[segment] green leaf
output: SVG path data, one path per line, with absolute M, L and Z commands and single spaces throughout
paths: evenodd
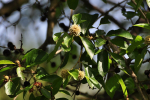
M 75 10 L 78 5 L 79 0 L 67 0 L 67 5 L 68 3 L 69 8 Z
M 48 56 L 48 55 L 45 51 L 38 49 L 34 49 L 32 50 L 25 55 L 24 56 L 22 59 L 22 60 L 26 59 L 26 63 L 27 67 L 31 67 L 42 63 L 47 60 Z
M 72 17 L 72 19 L 74 23 L 75 24 L 79 24 L 80 21 L 82 17 L 82 14 L 74 14 Z
M 98 38 L 97 40 L 96 38 L 95 47 L 99 47 L 106 43 L 106 40 L 102 39 L 103 38 Z
M 121 77 L 117 74 L 114 76 L 116 76 L 122 88 L 123 93 L 125 97 L 128 97 L 128 94 L 127 89 L 124 82 L 123 81 Z
M 96 33 L 96 37 L 99 37 L 105 34 L 106 34 L 104 30 L 98 30 L 94 33 Z
M 44 77 L 49 75 L 46 70 L 42 67 L 38 67 L 36 70 L 37 73 L 36 76 L 37 79 L 42 79 Z
M 63 84 L 63 88 L 67 88 L 66 87 L 68 83 L 71 78 L 71 75 L 69 75 L 65 80 Z
M 71 96 L 69 92 L 65 90 L 60 90 L 58 91 L 67 95 Z
M 129 94 L 130 94 L 134 93 L 135 87 L 136 89 L 133 79 L 130 77 L 126 79 L 124 83 L 125 83 L 126 87 L 128 90 Z
M 20 90 L 20 78 L 16 77 L 18 78 L 15 78 L 11 80 L 8 81 L 5 85 L 5 90 L 6 94 L 10 96 L 11 97 L 15 97 L 17 92 Z
M 143 1 L 144 0 L 138 0 L 135 11 L 136 12 L 141 5 Z
M 56 33 L 53 35 L 53 39 L 55 42 L 58 41 L 61 36 L 62 32 L 58 32 L 60 33 Z
M 31 93 L 29 99 L 30 100 L 36 100 L 34 95 L 32 94 L 34 93 Z
M 71 47 L 67 47 L 63 42 L 62 45 L 61 50 L 65 52 L 69 52 L 71 49 Z
M 58 100 L 69 100 L 66 98 L 57 98 L 59 99 L 55 99 Z
M 59 91 L 61 84 L 62 86 L 63 80 L 60 76 L 59 78 L 57 78 L 52 84 L 52 89 L 53 87 L 52 92 L 53 96 L 54 95 Z
M 12 62 L 13 61 L 7 60 L 0 60 L 0 64 L 16 64 Z
M 119 87 L 119 83 L 117 78 L 115 77 L 117 76 L 112 76 L 114 77 L 111 77 L 107 80 L 105 85 L 105 89 L 108 95 L 109 95 L 112 99 L 116 91 Z
M 1 69 L 0 68 L 0 72 L 1 72 L 11 69 L 15 67 L 16 67 L 18 66 L 13 66 L 9 65 L 11 66 L 7 66 Z
M 136 47 L 144 42 L 144 40 L 141 36 L 137 35 L 131 44 L 127 49 L 127 53 L 133 52 Z
M 109 52 L 109 53 L 115 61 L 123 67 L 125 67 L 126 66 L 125 61 L 122 56 L 119 55 L 114 53 Z
M 87 52 L 91 59 L 93 58 L 95 50 L 93 49 L 95 49 L 94 46 L 87 38 L 83 37 L 80 36 L 82 42 Z
M 10 79 L 5 85 L 5 91 L 7 95 L 14 95 L 15 91 L 15 85 Z
M 55 46 L 54 50 L 48 55 L 47 63 L 48 62 L 54 57 L 54 56 L 59 47 L 62 43 L 63 42 L 63 38 L 59 38 L 59 39 L 56 45 Z
M 60 67 L 61 68 L 65 67 L 65 66 L 67 63 L 69 59 L 70 52 L 66 52 L 64 57 L 65 57 Z
M 25 77 L 23 71 L 26 69 L 23 67 L 17 67 L 16 71 L 19 78 L 20 76 L 21 80 L 25 80 Z
M 94 85 L 96 87 L 100 90 L 101 90 L 101 87 L 99 82 L 94 78 L 89 78 L 90 80 Z
M 74 69 L 67 72 L 76 80 L 78 80 L 78 76 L 79 72 L 77 69 Z
M 48 75 L 41 77 L 40 80 L 48 82 L 52 84 L 54 81 L 60 78 L 58 75 Z
M 67 35 L 63 38 L 64 40 L 64 44 L 68 47 L 71 45 L 73 38 L 72 36 L 68 35 Z
M 100 20 L 100 25 L 103 24 L 109 24 L 111 22 L 108 20 L 109 18 L 110 17 L 106 16 L 104 17 Z
M 90 87 L 93 88 L 94 86 L 92 82 L 91 83 L 90 78 L 93 78 L 94 76 L 90 70 L 90 67 L 89 66 L 84 64 L 85 72 L 85 77 Z
M 130 32 L 122 30 L 123 29 L 120 29 L 116 30 L 112 30 L 107 33 L 107 36 L 116 36 L 123 37 L 129 39 L 133 39 L 133 38 Z
M 142 23 L 133 25 L 134 26 L 141 27 L 146 29 L 150 29 L 150 24 L 145 23 Z
M 107 51 L 103 51 L 98 54 L 98 59 L 97 57 L 98 61 L 97 60 L 98 67 L 98 71 L 101 76 L 105 76 L 108 71 L 110 68 L 109 57 Z
M 128 19 L 130 19 L 136 16 L 139 16 L 139 13 L 136 13 L 132 11 L 125 11 L 127 12 L 122 14 Z
M 95 59 L 91 59 L 89 55 L 88 55 L 86 51 L 81 55 L 81 56 L 80 60 L 88 63 L 88 65 L 92 65 L 93 67 L 96 66 L 97 68 L 97 63 L 93 60 Z
M 81 32 L 85 35 L 86 33 L 89 29 L 90 28 L 91 28 L 93 24 L 94 24 L 98 17 L 98 14 L 91 15 L 86 13 L 82 13 L 82 20 L 86 20 L 86 21 L 80 24 L 81 28 Z
M 120 47 L 122 48 L 120 49 L 127 49 L 128 47 L 127 43 L 121 38 L 119 36 L 118 38 L 112 39 L 111 42 L 116 45 Z M 118 41 L 119 41 L 119 42 L 118 43 Z
M 40 90 L 43 95 L 47 98 L 50 99 L 51 97 L 51 95 L 49 91 L 43 88 L 40 89 Z
M 147 47 L 145 47 L 142 51 L 142 53 L 138 54 L 136 58 L 135 59 L 134 70 L 135 68 L 135 72 L 136 74 L 139 70 L 143 61 L 145 55 L 147 51 Z
M 150 7 L 150 0 L 146 0 L 148 6 Z

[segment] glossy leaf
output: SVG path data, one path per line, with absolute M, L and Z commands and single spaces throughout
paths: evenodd
M 25 77 L 23 71 L 26 69 L 23 67 L 17 67 L 16 71 L 19 78 L 20 76 L 21 80 L 25 80 Z
M 61 68 L 66 67 L 64 66 L 68 63 L 70 52 L 66 52 L 64 57 L 65 57 L 60 67 Z
M 45 51 L 38 49 L 34 49 L 32 50 L 25 55 L 24 56 L 22 59 L 22 60 L 26 59 L 26 63 L 27 67 L 31 67 L 42 63 L 43 62 L 47 60 L 48 56 L 48 55 Z
M 90 28 L 91 28 L 93 24 L 94 24 L 98 17 L 98 14 L 91 15 L 86 13 L 82 13 L 82 20 L 84 20 L 86 21 L 80 24 L 81 28 L 81 32 L 85 35 L 86 33 L 89 29 Z
M 67 35 L 63 38 L 64 40 L 64 44 L 68 47 L 71 45 L 73 38 L 72 36 L 68 35 Z
M 7 60 L 0 60 L 0 64 L 16 64 L 12 62 L 13 61 Z
M 122 48 L 120 49 L 127 49 L 128 47 L 127 43 L 121 38 L 119 36 L 118 38 L 112 39 L 111 42 L 116 45 L 120 47 Z M 118 41 L 119 41 L 119 42 L 118 43 Z
M 71 75 L 69 75 L 65 80 L 63 84 L 63 88 L 67 88 L 66 87 L 71 78 Z
M 133 25 L 134 26 L 141 27 L 146 29 L 150 29 L 150 24 L 145 23 L 142 23 Z
M 98 30 L 94 33 L 96 33 L 96 37 L 99 37 L 105 34 L 106 34 L 104 30 Z
M 30 100 L 35 100 L 35 95 L 34 97 L 33 93 L 31 93 L 29 99 Z
M 46 98 L 50 99 L 51 97 L 51 95 L 49 91 L 43 88 L 39 89 L 41 90 L 41 92 Z
M 82 16 L 82 14 L 74 14 L 72 17 L 72 19 L 74 23 L 75 24 L 79 24 L 87 20 L 81 20 Z
M 109 52 L 109 53 L 115 61 L 123 67 L 127 66 L 125 65 L 125 61 L 122 56 L 119 55 L 114 53 Z
M 101 87 L 99 82 L 94 78 L 89 78 L 90 80 L 94 85 L 96 87 L 101 90 Z
M 80 36 L 82 42 L 87 52 L 91 59 L 93 58 L 95 50 L 94 51 L 94 46 L 87 38 L 83 37 Z
M 123 29 L 119 29 L 117 30 L 112 30 L 107 33 L 107 36 L 116 36 L 123 37 L 129 39 L 133 39 L 132 34 L 131 36 L 130 32 L 122 30 Z
M 129 94 L 134 93 L 136 87 L 132 78 L 130 77 L 126 79 L 125 82 L 126 87 L 128 90 Z
M 62 45 L 61 50 L 65 52 L 69 52 L 71 49 L 71 47 L 67 47 L 63 42 L 62 44 L 61 47 Z
M 115 77 L 117 76 L 113 76 L 111 77 L 107 80 L 105 85 L 105 89 L 108 95 L 109 95 L 112 99 L 116 91 L 119 87 L 119 83 L 117 78 Z
M 71 76 L 76 80 L 78 80 L 78 76 L 79 72 L 77 69 L 73 69 L 73 70 L 68 71 Z
M 75 10 L 78 5 L 79 0 L 67 0 L 67 5 L 68 3 L 69 8 Z
M 47 63 L 48 62 L 54 57 L 54 56 L 59 47 L 62 43 L 63 42 L 63 38 L 59 38 L 59 39 L 56 45 L 55 46 L 54 50 L 48 55 Z
M 53 35 L 53 39 L 55 42 L 58 41 L 61 36 L 62 32 L 58 32 L 60 33 L 56 33 Z
M 127 53 L 133 52 L 136 47 L 144 42 L 144 40 L 141 36 L 137 35 L 131 44 L 127 49 Z
M 136 74 L 139 70 L 143 61 L 145 55 L 147 51 L 147 48 L 144 48 L 140 54 L 139 53 L 135 59 L 134 70 L 135 68 L 135 72 Z
M 100 21 L 100 25 L 103 24 L 109 24 L 111 22 L 107 19 L 109 19 L 108 16 L 103 17 Z
M 58 91 L 67 95 L 71 96 L 69 92 L 65 90 L 60 90 Z
M 55 99 L 58 100 L 69 100 L 66 98 L 57 98 L 59 99 Z
M 110 68 L 109 57 L 107 51 L 103 51 L 98 54 L 98 59 L 97 57 L 98 61 L 97 59 L 98 68 L 98 71 L 101 76 L 105 76 L 108 71 Z
M 97 40 L 96 38 L 95 47 L 99 47 L 106 43 L 106 40 L 102 39 L 103 38 L 98 38 Z
M 16 66 L 12 66 L 10 65 L 5 67 L 1 69 L 0 68 L 0 72 L 6 71 L 15 67 L 18 67 Z
M 48 82 L 52 84 L 54 81 L 60 78 L 58 75 L 48 75 L 41 77 L 40 80 Z
M 92 82 L 91 83 L 90 78 L 94 77 L 94 76 L 90 70 L 89 66 L 84 64 L 85 72 L 85 77 L 90 87 L 93 88 L 94 86 Z
M 38 79 L 42 79 L 44 77 L 49 75 L 46 70 L 42 67 L 38 67 L 36 71 L 37 72 L 36 77 Z
M 55 80 L 52 84 L 52 89 L 53 87 L 52 92 L 53 96 L 54 95 L 59 91 L 61 84 L 62 86 L 63 80 L 60 76 L 59 78 L 55 79 Z
M 135 11 L 139 10 L 138 9 L 141 5 L 143 1 L 144 0 L 138 0 Z
M 117 74 L 115 75 L 119 82 L 122 88 L 123 93 L 125 97 L 128 97 L 128 94 L 127 89 L 124 82 L 123 81 L 121 77 Z

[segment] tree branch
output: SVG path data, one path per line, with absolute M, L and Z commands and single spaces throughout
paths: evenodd
M 0 16 L 4 15 L 5 14 L 11 13 L 17 9 L 21 7 L 21 5 L 22 5 L 27 2 L 29 1 L 27 0 L 14 0 L 11 2 L 3 5 L 3 6 L 0 10 Z
M 45 51 L 46 50 L 46 46 L 49 44 L 53 44 L 56 42 L 54 42 L 52 37 L 53 33 L 53 30 L 55 23 L 54 24 L 55 16 L 56 12 L 55 9 L 57 6 L 59 2 L 58 0 L 51 0 L 51 4 L 49 8 L 48 21 L 47 34 L 45 42 L 38 48 L 41 49 Z

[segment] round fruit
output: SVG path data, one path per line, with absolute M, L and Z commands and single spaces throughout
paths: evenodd
M 56 63 L 55 62 L 51 62 L 51 67 L 56 67 Z
M 6 49 L 3 51 L 3 55 L 6 56 L 10 56 L 11 54 L 10 50 Z
M 29 81 L 25 81 L 24 83 L 24 87 L 26 87 L 30 85 L 30 82 Z

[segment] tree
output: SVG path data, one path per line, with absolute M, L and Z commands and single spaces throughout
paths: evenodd
M 13 0 L 8 3 L 1 2 L 3 5 L 0 11 L 0 16 L 5 20 L 1 23 L 7 23 L 6 29 L 10 26 L 22 28 L 17 24 L 21 23 L 21 18 L 28 15 L 28 16 L 34 23 L 38 18 L 35 12 L 40 13 L 40 20 L 43 22 L 47 22 L 47 33 L 45 41 L 36 49 L 31 48 L 26 52 L 24 51 L 23 44 L 23 39 L 25 35 L 22 31 L 20 43 L 22 43 L 18 49 L 10 40 L 7 44 L 7 46 L 1 46 L 5 57 L 1 56 L 0 65 L 1 63 L 0 71 L 0 75 L 4 75 L 0 81 L 0 87 L 4 86 L 6 94 L 11 98 L 16 99 L 19 94 L 23 93 L 23 99 L 27 93 L 29 96 L 29 100 L 41 100 L 41 98 L 47 100 L 67 100 L 67 98 L 57 98 L 55 97 L 58 92 L 61 92 L 71 96 L 69 91 L 73 91 L 72 98 L 75 100 L 77 95 L 82 95 L 95 100 L 108 100 L 112 99 L 117 100 L 123 99 L 128 100 L 136 99 L 136 95 L 141 100 L 148 100 L 150 92 L 149 85 L 149 80 L 145 78 L 142 82 L 139 75 L 146 75 L 148 79 L 150 76 L 150 69 L 146 70 L 140 74 L 139 73 L 143 63 L 148 63 L 150 59 L 144 59 L 145 55 L 149 53 L 150 36 L 146 34 L 146 38 L 142 37 L 140 33 L 145 32 L 145 33 L 150 29 L 149 18 L 149 0 L 133 0 L 129 1 L 123 0 L 116 3 L 106 0 L 99 1 L 105 5 L 110 4 L 114 6 L 107 11 L 105 13 L 101 8 L 97 7 L 88 0 L 53 0 L 41 1 L 37 0 L 33 3 L 26 0 Z M 96 94 L 92 96 L 80 91 L 80 84 L 88 84 L 90 89 L 98 89 Z M 60 63 L 54 72 L 49 72 L 43 64 L 50 62 L 52 67 L 54 68 L 59 61 L 52 62 L 53 57 L 60 57 Z M 125 21 L 120 22 L 116 19 L 110 13 L 116 9 L 121 10 L 121 15 L 125 17 Z M 15 11 L 20 12 L 20 17 L 12 23 L 8 17 L 12 16 Z M 57 33 L 53 33 L 53 28 L 57 23 L 63 31 Z M 77 60 L 72 68 L 64 69 L 68 62 L 73 62 L 76 58 Z M 28 12 L 22 12 L 22 10 L 25 5 L 33 11 L 31 14 L 25 14 Z M 47 54 L 47 46 L 54 44 L 55 45 L 51 52 Z M 67 6 L 70 8 L 70 16 L 66 15 L 64 8 Z M 107 25 L 114 24 L 118 29 L 108 29 Z M 61 21 L 66 18 L 69 20 L 69 26 L 61 22 Z M 71 52 L 77 52 L 76 47 L 78 46 L 79 55 L 76 55 Z M 105 25 L 108 31 L 107 33 L 105 29 L 100 29 L 102 25 Z M 103 95 L 97 93 L 102 91 L 102 87 L 105 90 Z M 97 13 L 90 15 L 91 11 L 96 11 Z M 75 87 L 76 89 L 69 88 L 68 85 Z M 96 31 L 90 31 L 93 26 Z M 99 24 L 93 25 L 100 19 Z M 70 60 L 70 56 L 72 57 L 72 61 Z M 59 69 L 61 73 L 59 76 Z M 24 41 L 28 41 L 26 38 Z

